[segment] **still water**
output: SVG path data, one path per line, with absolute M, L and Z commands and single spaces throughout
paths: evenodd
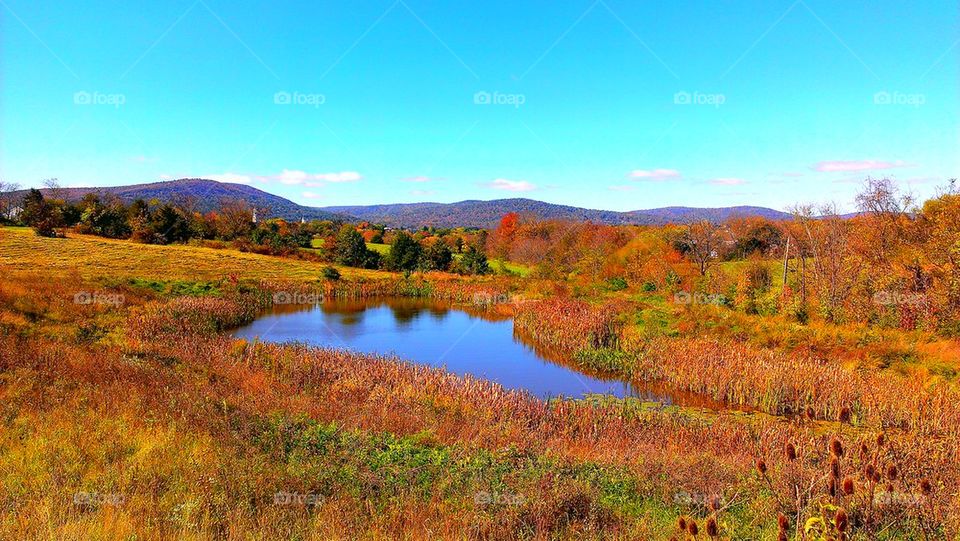
M 563 358 L 536 349 L 515 334 L 512 319 L 495 317 L 447 303 L 422 299 L 391 298 L 366 300 L 329 300 L 314 306 L 280 307 L 234 332 L 235 337 L 272 342 L 299 342 L 317 346 L 348 349 L 356 352 L 395 355 L 402 359 L 446 369 L 460 375 L 471 375 L 494 381 L 507 388 L 523 390 L 542 398 L 562 396 L 577 398 L 589 394 L 610 394 L 618 397 L 633 396 L 647 400 L 669 403 L 685 403 L 682 396 L 651 387 L 640 388 L 622 381 L 585 374 L 565 364 Z

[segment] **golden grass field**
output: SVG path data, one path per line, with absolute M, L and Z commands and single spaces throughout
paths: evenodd
M 319 278 L 325 264 L 192 246 L 152 246 L 71 234 L 65 239 L 45 239 L 24 228 L 0 228 L 0 527 L 0 539 L 436 539 L 839 540 L 959 539 L 960 521 L 958 410 L 954 384 L 939 376 L 899 386 L 903 373 L 850 367 L 825 356 L 801 356 L 785 344 L 738 341 L 712 322 L 730 315 L 710 308 L 713 334 L 688 326 L 691 313 L 665 313 L 662 334 L 655 337 L 643 302 L 624 294 L 580 300 L 549 293 L 551 285 L 519 278 L 463 278 L 435 274 L 410 280 L 431 285 L 398 291 L 467 300 L 476 292 L 518 292 L 517 323 L 535 344 L 573 353 L 585 370 L 607 371 L 623 378 L 653 375 L 683 390 L 755 407 L 769 414 L 720 410 L 714 413 L 610 398 L 544 401 L 485 382 L 384 357 L 333 350 L 237 341 L 222 331 L 251 319 L 269 304 L 278 284 L 312 290 L 330 286 Z M 407 281 L 394 273 L 341 268 L 344 286 Z M 216 282 L 216 289 L 160 294 L 134 280 Z M 125 295 L 118 305 L 75 303 L 75 293 L 100 289 Z M 819 338 L 837 352 L 850 348 L 842 338 Z M 761 319 L 752 315 L 736 324 L 741 330 Z M 399 290 L 368 288 L 373 295 Z

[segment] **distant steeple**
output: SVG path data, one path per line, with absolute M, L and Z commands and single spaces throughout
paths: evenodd
M 258 222 L 257 213 L 256 209 L 253 209 L 253 213 L 252 218 L 253 223 L 255 224 Z
M 301 217 L 301 224 L 305 224 L 306 222 L 305 218 L 303 217 Z

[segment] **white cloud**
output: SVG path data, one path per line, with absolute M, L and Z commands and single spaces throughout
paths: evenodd
M 319 194 L 312 192 L 307 191 L 302 193 L 302 197 L 306 198 L 307 199 L 322 199 L 324 196 L 321 194 Z
M 202 178 L 228 183 L 247 184 L 251 184 L 255 181 L 251 176 L 228 172 L 220 174 L 205 175 Z
M 407 177 L 402 179 L 402 180 L 409 182 L 423 183 L 435 181 L 442 180 L 442 179 L 438 177 L 420 176 L 415 176 L 411 177 Z
M 820 172 L 840 172 L 861 171 L 887 169 L 910 166 L 911 165 L 901 160 L 894 161 L 866 160 L 851 160 L 847 161 L 820 161 L 811 168 Z
M 299 170 L 292 170 L 284 169 L 280 174 L 265 178 L 269 180 L 275 180 L 287 185 L 297 185 L 302 184 L 309 187 L 315 187 L 323 185 L 325 183 L 339 183 L 360 181 L 362 177 L 358 172 L 352 171 L 325 173 L 310 173 Z
M 610 186 L 607 188 L 611 191 L 624 192 L 636 191 L 636 186 L 630 185 L 616 185 L 614 186 Z
M 436 193 L 436 191 L 434 190 L 412 190 L 411 189 L 410 194 L 419 196 L 432 195 Z
M 485 185 L 493 189 L 516 192 L 525 192 L 535 190 L 536 186 L 529 182 L 522 180 L 513 180 L 498 178 Z
M 745 180 L 738 178 L 727 177 L 718 178 L 712 179 L 709 182 L 714 185 L 723 186 L 736 186 L 745 184 L 747 182 Z
M 655 169 L 653 170 L 635 170 L 629 173 L 629 177 L 634 179 L 649 180 L 653 180 L 657 181 L 671 179 L 677 179 L 681 177 L 679 171 L 672 169 Z

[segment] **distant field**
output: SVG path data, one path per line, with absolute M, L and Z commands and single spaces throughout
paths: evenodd
M 78 273 L 85 277 L 103 276 L 193 280 L 208 280 L 235 274 L 244 278 L 260 279 L 315 280 L 328 264 L 240 252 L 235 250 L 176 245 L 162 246 L 141 244 L 92 236 L 71 234 L 65 239 L 53 239 L 41 237 L 28 228 L 1 227 L 0 232 L 0 267 L 20 271 L 40 271 L 57 274 Z M 388 272 L 338 267 L 345 278 L 388 278 L 396 275 Z

